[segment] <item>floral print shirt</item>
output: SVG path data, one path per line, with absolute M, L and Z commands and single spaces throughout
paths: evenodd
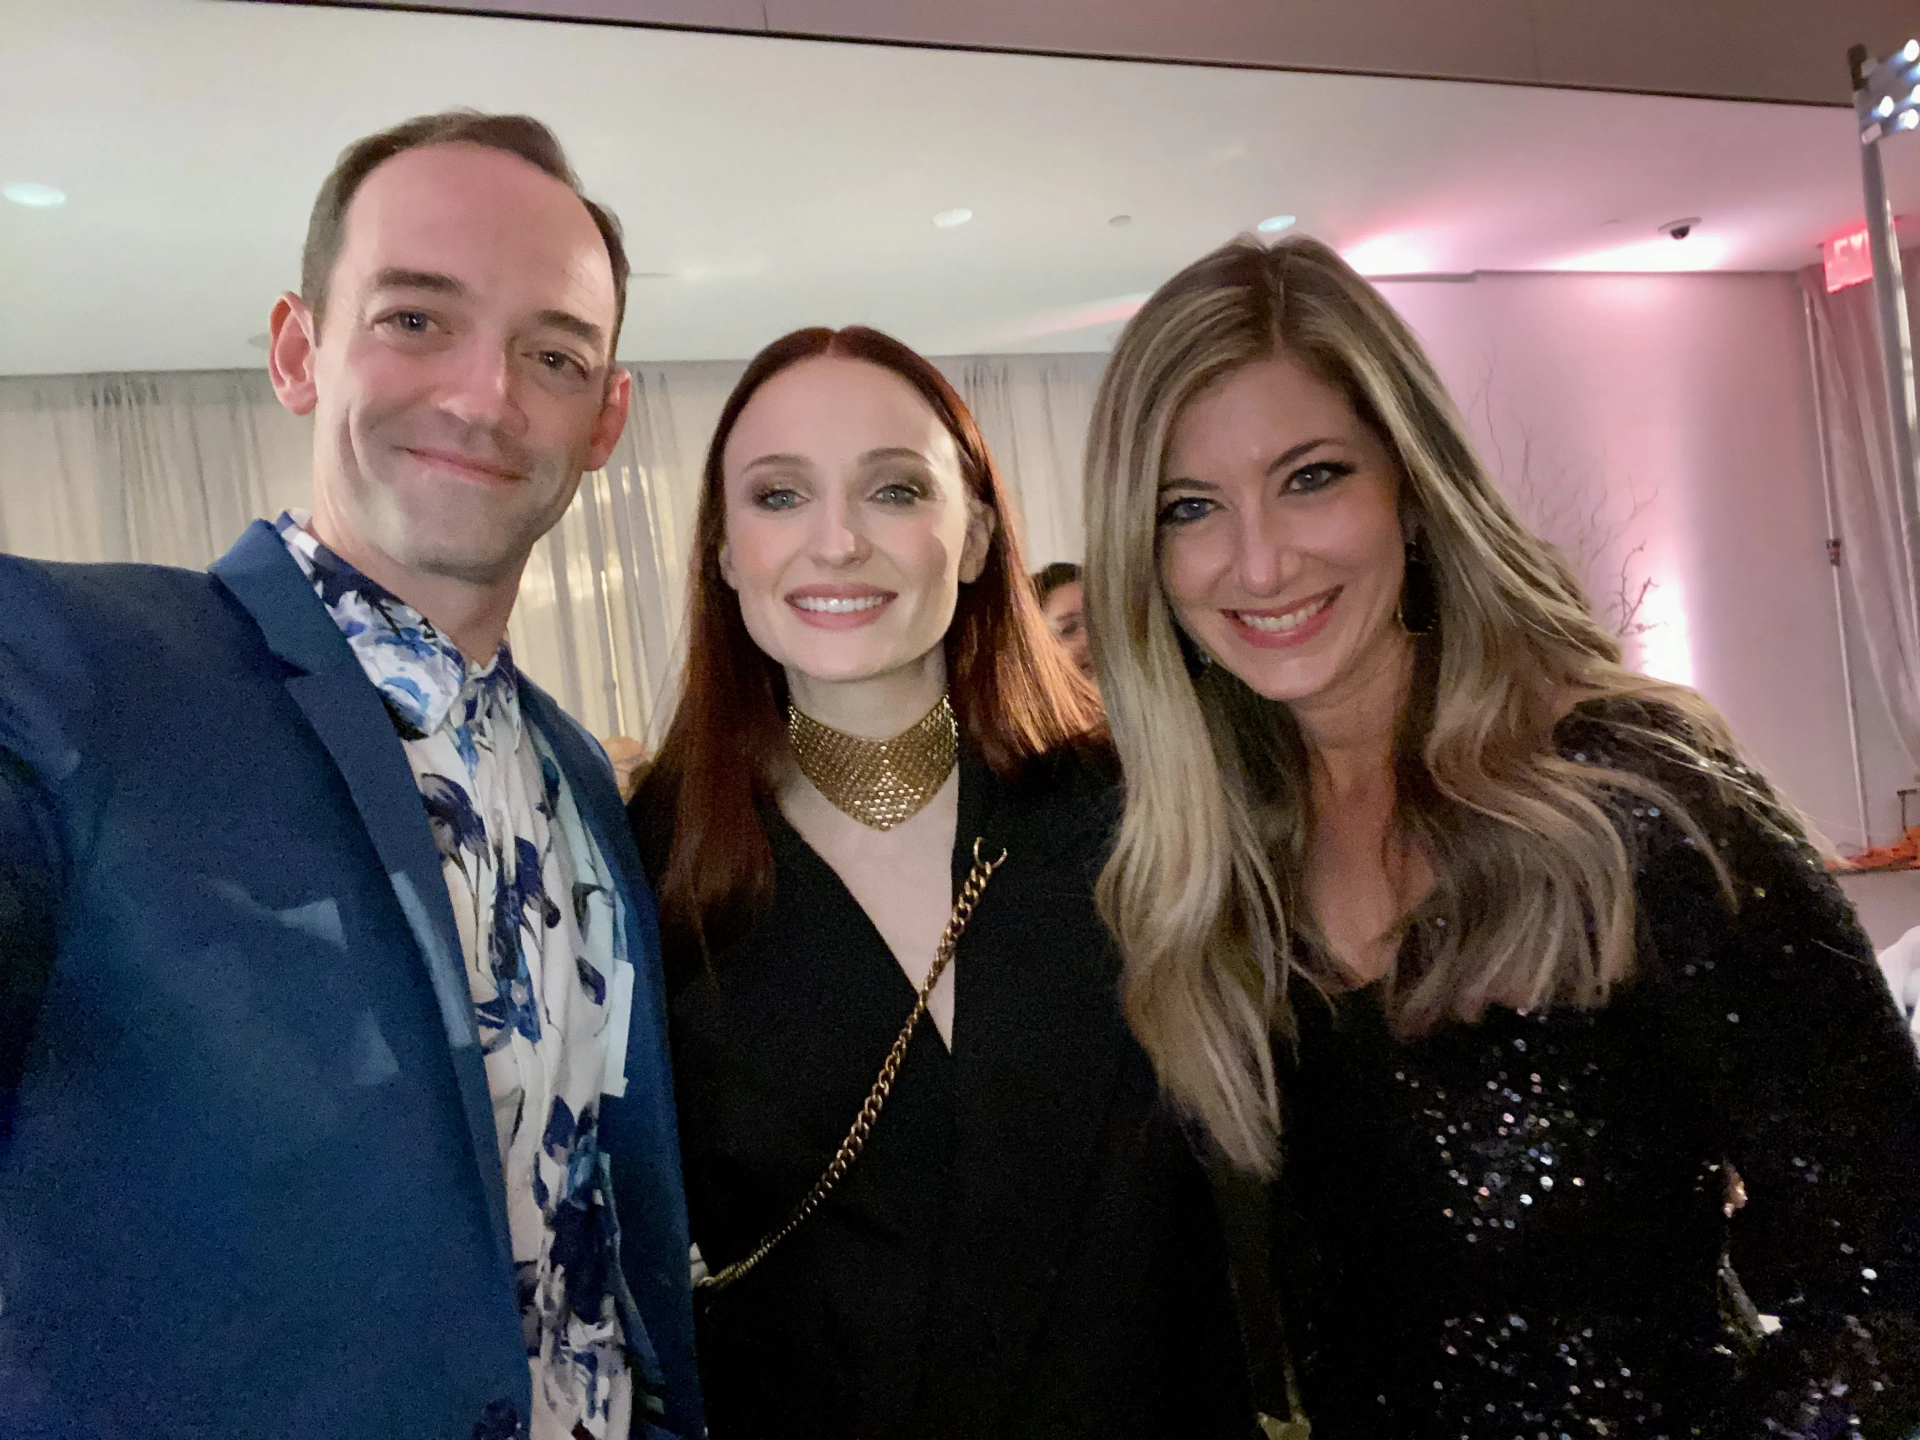
M 506 644 L 484 667 L 471 663 L 423 616 L 323 546 L 291 511 L 278 520 L 277 529 L 383 698 L 408 757 L 442 860 L 478 1024 L 500 1151 L 524 1335 L 532 1373 L 531 1440 L 627 1440 L 633 1397 L 621 1318 L 634 1314 L 622 1280 L 608 1166 L 595 1134 L 601 1094 L 621 1094 L 632 977 L 613 881 L 544 737 L 523 719 L 516 671 Z

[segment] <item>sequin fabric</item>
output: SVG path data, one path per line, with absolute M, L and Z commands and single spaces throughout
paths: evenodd
M 1648 713 L 1584 705 L 1556 733 L 1565 755 L 1654 777 L 1684 804 L 1731 872 L 1740 906 L 1731 912 L 1697 843 L 1658 805 L 1623 799 L 1618 817 L 1638 862 L 1638 974 L 1601 1010 L 1500 1010 L 1405 1041 L 1390 1033 L 1375 988 L 1327 1001 L 1300 985 L 1298 1058 L 1288 1077 L 1286 1162 L 1274 1195 L 1275 1243 L 1306 1404 L 1317 1440 L 1369 1437 L 1544 1440 L 1908 1436 L 1920 1418 L 1920 1059 L 1850 910 L 1811 849 L 1789 823 L 1728 799 L 1723 788 L 1617 724 Z

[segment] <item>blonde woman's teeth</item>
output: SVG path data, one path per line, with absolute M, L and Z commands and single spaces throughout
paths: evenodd
M 1296 609 L 1276 615 L 1243 611 L 1234 612 L 1236 618 L 1251 628 L 1270 633 L 1284 633 L 1299 627 L 1319 614 L 1330 604 L 1334 596 L 1330 594 L 1318 598 Z

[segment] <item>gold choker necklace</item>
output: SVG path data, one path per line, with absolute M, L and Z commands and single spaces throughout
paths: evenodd
M 946 695 L 913 727 L 886 741 L 867 740 L 824 725 L 789 704 L 787 735 L 801 771 L 835 807 L 868 827 L 886 832 L 919 812 L 934 797 L 954 768 L 957 754 L 957 722 Z

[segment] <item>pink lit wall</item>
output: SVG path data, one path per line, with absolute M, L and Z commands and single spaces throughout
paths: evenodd
M 1636 620 L 1649 628 L 1629 640 L 1629 657 L 1644 669 L 1693 684 L 1721 710 L 1750 752 L 1838 846 L 1861 844 L 1831 577 L 1803 316 L 1793 277 L 1785 275 L 1510 275 L 1455 282 L 1386 282 L 1382 288 L 1427 343 L 1501 481 L 1525 511 L 1580 562 L 1601 605 L 1652 580 Z M 1891 736 L 1880 696 L 1856 644 L 1854 657 L 1873 839 L 1884 844 L 1896 834 L 1896 787 L 1917 783 Z

